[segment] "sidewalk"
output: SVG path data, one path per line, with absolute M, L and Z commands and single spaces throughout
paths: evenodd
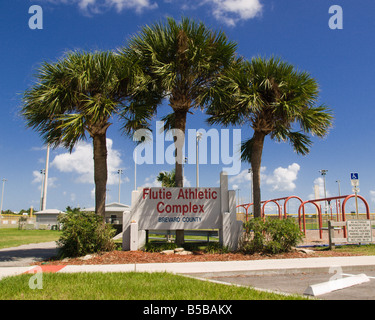
M 278 259 L 256 260 L 245 261 L 205 262 L 173 263 L 157 263 L 135 264 L 93 265 L 70 265 L 52 266 L 46 265 L 38 266 L 16 267 L 0 267 L 0 280 L 4 277 L 25 273 L 44 272 L 72 273 L 83 272 L 168 272 L 179 274 L 197 274 L 209 276 L 218 273 L 222 276 L 229 275 L 244 274 L 248 275 L 279 274 L 322 271 L 323 269 L 327 270 L 332 267 L 340 267 L 344 270 L 349 271 L 353 271 L 358 268 L 362 270 L 367 269 L 375 269 L 375 256 L 353 256 L 349 257 L 329 257 L 293 259 Z

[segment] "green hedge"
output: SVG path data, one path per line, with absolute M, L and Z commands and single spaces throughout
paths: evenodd
M 303 240 L 303 234 L 293 219 L 283 219 L 283 220 L 268 218 L 264 219 L 260 218 L 256 218 L 244 223 L 245 235 L 240 247 L 243 252 L 252 254 L 256 252 L 276 254 L 277 253 L 287 252 Z
M 114 236 L 115 232 L 111 225 L 105 223 L 101 217 L 93 213 L 89 213 L 74 211 L 75 212 L 70 212 L 64 215 L 59 216 L 58 220 L 63 225 L 62 230 L 62 235 L 58 241 L 59 251 L 59 258 L 83 256 L 88 254 L 107 251 L 111 251 L 115 249 L 115 244 L 112 238 Z

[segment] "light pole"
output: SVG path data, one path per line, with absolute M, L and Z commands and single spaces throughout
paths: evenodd
M 324 197 L 327 198 L 326 191 L 326 175 L 328 171 L 329 170 L 326 170 L 322 169 L 324 170 L 319 170 L 319 171 L 321 174 L 323 178 L 324 184 Z M 327 203 L 325 199 L 325 212 L 327 215 Z
M 336 181 L 338 184 L 338 192 L 340 198 L 341 195 L 340 180 L 336 180 Z M 339 209 L 338 210 L 340 215 L 341 213 L 341 206 L 340 199 L 338 199 L 338 205 Z
M 40 172 L 42 176 L 41 182 L 42 182 L 41 188 L 41 192 L 40 207 L 40 211 L 42 211 L 43 203 L 43 199 L 44 185 L 44 181 L 45 169 L 41 169 Z
M 198 189 L 199 185 L 199 142 L 201 139 L 203 134 L 201 132 L 197 132 L 196 135 L 196 186 Z
M 4 178 L 2 179 L 3 183 L 2 190 L 1 205 L 0 210 L 0 215 L 2 215 L 3 203 L 3 199 L 5 186 L 5 182 L 8 180 Z
M 252 189 L 253 190 L 252 186 L 253 180 L 253 172 L 251 167 L 250 169 L 249 167 L 248 172 L 250 175 L 250 204 L 254 203 L 253 202 L 253 193 Z M 252 205 L 249 206 L 252 207 Z M 251 211 L 252 213 L 252 210 Z
M 47 147 L 46 164 L 44 176 L 44 187 L 43 196 L 42 207 L 42 211 L 46 209 L 47 190 L 48 180 L 49 161 L 50 146 L 48 143 Z
M 240 203 L 240 190 L 242 189 L 238 188 L 237 191 L 237 206 L 236 204 L 237 210 L 236 212 L 238 213 L 240 209 L 239 207 L 237 207 L 239 205 Z
M 134 161 L 135 165 L 134 166 L 134 191 L 138 190 L 137 189 L 136 185 L 137 185 L 136 181 L 137 167 L 137 149 L 135 148 L 133 157 L 135 158 Z
M 118 196 L 118 203 L 120 203 L 120 196 L 121 180 L 121 176 L 123 172 L 122 168 L 121 170 L 120 168 L 117 172 L 119 175 L 119 181 Z
M 187 162 L 188 158 L 186 157 L 185 156 L 184 161 L 182 165 L 182 171 L 183 183 L 184 181 L 184 167 Z

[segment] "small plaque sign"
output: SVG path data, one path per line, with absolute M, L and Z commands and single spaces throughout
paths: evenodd
M 371 221 L 369 220 L 348 220 L 347 223 L 347 241 L 350 243 L 367 243 L 372 242 L 372 232 Z

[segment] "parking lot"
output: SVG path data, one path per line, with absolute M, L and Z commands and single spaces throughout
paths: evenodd
M 226 274 L 223 276 L 218 273 L 210 276 L 204 275 L 194 274 L 195 277 L 203 277 L 207 279 L 228 283 L 253 287 L 268 290 L 292 294 L 298 294 L 303 295 L 308 286 L 329 281 L 332 279 L 342 277 L 348 277 L 351 275 L 365 274 L 371 281 L 338 290 L 325 294 L 317 296 L 314 298 L 328 300 L 375 300 L 375 268 L 371 269 L 365 268 L 364 269 L 348 270 L 350 271 L 343 270 L 341 275 L 337 269 L 315 271 L 317 272 L 303 272 L 279 274 L 264 274 L 260 275 L 240 274 L 236 274 L 230 275 Z

